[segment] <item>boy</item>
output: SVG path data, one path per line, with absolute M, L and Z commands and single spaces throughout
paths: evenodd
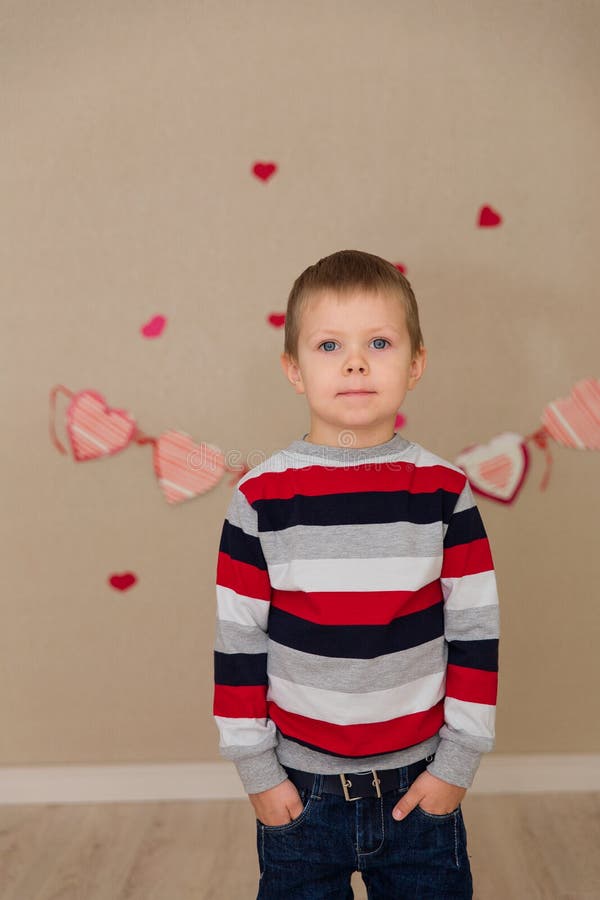
M 310 409 L 310 431 L 240 477 L 227 511 L 218 554 L 214 714 L 220 735 L 220 753 L 234 763 L 255 810 L 260 877 L 257 899 L 352 898 L 351 873 L 360 870 L 370 900 L 472 898 L 472 882 L 461 802 L 475 775 L 482 754 L 493 749 L 497 687 L 499 620 L 496 580 L 487 535 L 463 470 L 393 431 L 398 408 L 423 375 L 426 359 L 416 301 L 409 282 L 389 261 L 362 251 L 339 251 L 306 269 L 295 282 L 288 300 L 281 367 L 298 394 L 305 394 Z

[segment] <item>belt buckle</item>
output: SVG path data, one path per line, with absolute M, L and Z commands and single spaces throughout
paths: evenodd
M 352 783 L 350 779 L 346 779 L 346 774 L 341 772 L 339 776 L 342 784 L 345 799 L 348 801 L 354 801 L 362 798 L 360 797 L 362 796 L 352 797 L 349 794 L 348 788 L 352 787 Z M 378 799 L 382 796 L 380 788 L 380 780 L 378 776 L 377 771 L 373 769 L 371 771 L 374 777 L 371 783 L 376 789 Z

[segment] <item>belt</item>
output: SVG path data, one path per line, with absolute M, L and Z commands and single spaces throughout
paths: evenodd
M 399 788 L 407 787 L 427 766 L 435 758 L 434 754 L 406 766 L 390 769 L 369 770 L 358 772 L 349 772 L 332 775 L 322 775 L 321 790 L 326 793 L 330 793 L 344 796 L 347 801 L 357 800 L 366 797 L 380 797 L 384 793 Z M 316 774 L 295 769 L 284 765 L 289 778 L 297 788 L 312 788 L 314 783 Z

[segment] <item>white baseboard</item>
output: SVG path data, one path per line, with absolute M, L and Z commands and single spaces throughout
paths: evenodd
M 230 763 L 224 761 L 192 764 L 144 764 L 84 766 L 0 767 L 0 804 L 105 803 L 186 800 L 242 799 L 246 797 L 235 767 Z M 549 792 L 566 791 L 600 791 L 600 754 L 522 754 L 512 755 L 490 754 L 483 757 L 473 784 L 469 794 Z

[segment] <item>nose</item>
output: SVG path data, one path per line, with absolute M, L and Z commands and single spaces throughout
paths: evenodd
M 344 365 L 344 370 L 346 374 L 357 372 L 364 374 L 368 373 L 368 366 L 365 360 L 358 354 L 352 354 L 346 361 Z

